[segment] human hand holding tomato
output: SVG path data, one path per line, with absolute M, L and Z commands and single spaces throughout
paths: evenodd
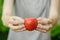
M 37 30 L 41 32 L 47 32 L 51 29 L 52 25 L 52 20 L 51 20 L 47 18 L 42 18 L 42 17 L 37 19 L 35 18 L 29 17 L 25 19 L 24 22 L 25 28 L 30 31 L 32 31 L 36 29 Z
M 38 23 L 38 25 L 36 29 L 38 31 L 46 33 L 47 32 L 51 30 L 49 29 L 51 29 L 53 25 L 53 21 L 51 19 L 47 18 L 39 17 L 38 19 L 37 17 Z
M 18 32 L 19 31 L 23 31 L 27 30 L 32 31 L 36 29 L 38 24 L 38 22 L 36 18 L 31 17 L 25 18 L 25 20 L 22 19 L 22 18 L 15 16 L 11 16 L 13 17 L 10 17 L 8 24 L 9 28 L 13 30 Z
M 22 29 L 22 24 L 25 29 L 23 30 L 34 31 L 32 30 L 37 30 L 41 32 L 46 32 L 46 30 L 49 30 L 52 26 L 51 22 L 52 24 L 51 20 L 50 20 L 46 18 L 38 18 L 38 19 L 31 17 L 25 18 L 23 21 L 23 19 L 19 17 L 13 16 L 12 18 L 11 16 L 9 23 L 10 21 L 9 26 L 10 28 L 16 31 L 20 31 L 21 31 L 20 26 Z M 16 19 L 18 20 L 15 20 Z M 20 24 L 20 25 L 19 26 L 19 24 Z M 18 30 L 16 30 L 16 29 L 17 29 Z
M 24 22 L 23 18 L 15 16 L 11 16 L 8 21 L 8 27 L 14 31 L 17 32 L 25 31 L 26 30 L 24 26 Z

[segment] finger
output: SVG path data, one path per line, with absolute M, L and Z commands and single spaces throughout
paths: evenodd
M 13 17 L 10 18 L 9 23 L 16 24 L 23 24 L 23 19 L 22 19 L 18 17 L 13 16 Z
M 51 24 L 52 22 L 52 20 L 47 18 L 43 18 L 37 22 L 40 24 L 44 24 L 42 25 L 47 24 Z
M 41 24 L 36 28 L 38 31 L 45 32 L 46 32 L 46 31 Z
M 22 23 L 23 23 L 23 20 L 21 19 L 17 19 L 17 17 L 15 21 Z
M 26 31 L 25 27 L 24 29 L 18 30 L 12 30 L 16 32 L 21 32 Z
M 48 24 L 50 25 L 44 25 L 43 28 L 48 31 L 51 29 L 52 25 Z
M 24 25 L 20 25 L 19 28 L 19 29 L 16 30 L 21 30 L 25 29 L 25 26 Z
M 19 25 L 20 23 L 20 25 L 24 23 L 19 21 L 16 21 L 12 20 L 14 21 L 11 20 L 7 23 L 10 24 L 8 23 L 15 25 Z
M 38 23 L 42 23 L 42 21 L 44 18 L 43 17 L 39 17 L 38 19 L 37 17 Z
M 43 29 L 46 30 L 44 29 L 42 24 L 38 24 L 37 28 L 42 29 Z
M 48 31 L 37 28 L 36 30 L 41 32 L 46 33 Z
M 19 32 L 26 31 L 26 28 L 24 27 L 20 29 L 16 29 L 12 31 Z M 22 24 L 21 28 L 23 26 Z
M 14 29 L 12 30 L 17 29 L 20 28 L 18 26 L 14 26 L 11 24 L 7 25 L 11 28 L 9 29 Z
M 44 25 L 38 24 L 37 28 L 44 30 L 49 30 L 50 28 L 49 27 L 51 26 L 47 25 Z
M 7 25 L 12 29 L 14 30 L 14 29 L 18 30 L 16 29 L 21 29 L 25 27 L 18 25 L 20 26 L 14 26 L 11 24 Z
M 51 24 L 47 25 L 43 25 L 39 24 L 37 27 L 37 29 L 39 29 L 49 31 L 51 29 L 52 25 Z
M 18 21 L 24 22 L 23 18 L 21 18 L 16 16 L 11 17 L 15 20 L 20 20 Z
M 47 19 L 42 19 L 44 20 L 38 21 L 38 23 L 43 25 L 48 24 L 48 23 Z
M 18 24 L 20 22 L 15 20 L 11 17 L 8 22 L 12 24 Z

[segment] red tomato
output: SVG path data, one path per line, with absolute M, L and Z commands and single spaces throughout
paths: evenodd
M 38 22 L 36 18 L 29 17 L 24 20 L 24 24 L 26 28 L 26 30 L 32 31 L 33 30 L 37 28 Z

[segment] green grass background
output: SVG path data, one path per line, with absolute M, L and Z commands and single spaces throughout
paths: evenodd
M 9 28 L 5 27 L 2 22 L 1 17 L 2 17 L 2 13 L 3 1 L 5 0 L 0 0 L 0 40 L 7 40 L 8 32 L 9 32 Z M 54 40 L 60 40 L 60 21 L 58 21 L 58 22 L 51 30 L 51 39 Z

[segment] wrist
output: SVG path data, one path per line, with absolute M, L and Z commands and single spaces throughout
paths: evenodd
M 54 18 L 49 18 L 52 22 L 53 27 L 57 22 L 58 20 L 58 18 L 56 18 L 52 19 Z

